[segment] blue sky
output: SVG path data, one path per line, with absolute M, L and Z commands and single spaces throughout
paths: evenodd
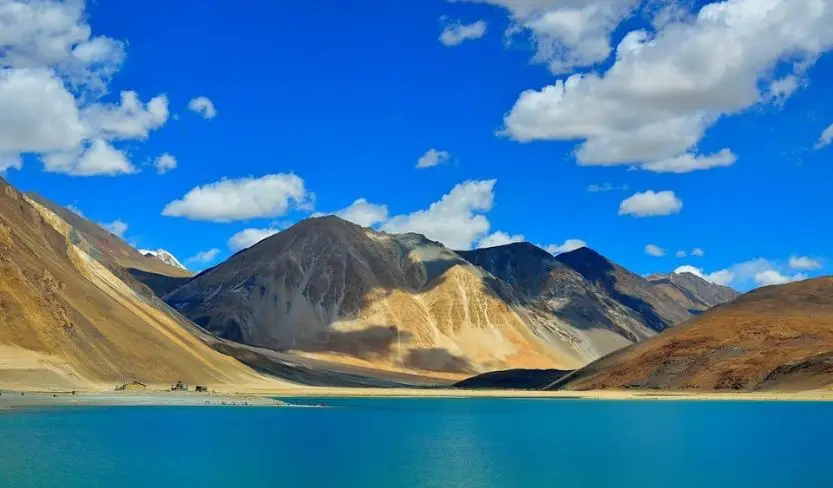
M 637 273 L 668 272 L 689 265 L 713 280 L 743 289 L 826 273 L 833 235 L 827 210 L 833 207 L 833 147 L 822 134 L 833 122 L 833 67 L 832 0 L 782 0 L 730 0 L 718 3 L 665 0 L 590 0 L 576 3 L 539 0 L 244 2 L 150 0 L 127 8 L 123 3 L 0 0 L 0 11 L 7 10 L 0 50 L 0 157 L 8 181 L 80 210 L 88 218 L 103 223 L 122 222 L 125 238 L 140 248 L 166 248 L 183 261 L 204 253 L 186 264 L 196 270 L 213 264 L 254 240 L 312 214 L 336 212 L 366 199 L 343 215 L 381 230 L 422 232 L 453 247 L 473 247 L 523 238 L 557 252 L 581 241 Z M 189 110 L 189 101 L 207 96 L 217 114 Z M 176 159 L 176 167 L 160 175 L 153 164 L 164 153 Z M 416 168 L 425 154 L 433 167 Z M 124 90 L 137 93 L 121 103 Z

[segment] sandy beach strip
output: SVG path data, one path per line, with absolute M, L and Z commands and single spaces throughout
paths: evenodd
M 0 411 L 20 409 L 50 407 L 95 406 L 226 406 L 243 407 L 247 406 L 276 407 L 289 406 L 286 402 L 274 399 L 270 396 L 245 394 L 147 391 L 143 392 L 78 392 L 74 394 L 70 392 L 32 392 L 0 391 Z
M 798 392 L 706 392 L 637 390 L 552 391 L 518 390 L 474 390 L 450 389 L 415 389 L 335 388 L 320 387 L 316 388 L 305 388 L 270 392 L 272 396 L 287 399 L 305 397 L 335 398 L 339 397 L 348 398 L 374 397 L 379 398 L 494 398 L 517 399 L 574 399 L 597 400 L 646 400 L 669 401 L 833 401 L 833 391 L 829 390 Z
M 826 402 L 833 401 L 833 391 L 827 390 L 800 392 L 751 392 L 738 393 L 706 392 L 680 392 L 633 390 L 559 391 L 437 389 L 301 387 L 287 389 L 236 391 L 233 386 L 209 393 L 157 391 L 129 392 L 100 391 L 96 392 L 26 392 L 0 391 L 0 410 L 46 407 L 101 406 L 268 406 L 276 407 L 291 406 L 296 398 L 302 406 L 306 398 L 441 398 L 454 399 L 479 398 L 512 399 L 628 401 L 785 401 Z

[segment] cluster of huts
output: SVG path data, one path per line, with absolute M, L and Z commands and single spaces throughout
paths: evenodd
M 125 383 L 116 387 L 116 391 L 146 391 L 148 388 L 146 384 L 136 381 L 131 381 L 133 382 Z M 173 385 L 172 384 L 170 391 L 189 391 L 188 385 L 183 382 L 181 378 Z M 196 385 L 195 390 L 197 392 L 208 392 L 208 388 L 203 385 Z

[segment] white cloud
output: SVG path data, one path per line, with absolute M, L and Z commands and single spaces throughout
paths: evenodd
M 201 96 L 191 100 L 188 105 L 188 109 L 201 115 L 206 119 L 211 119 L 217 116 L 217 111 L 212 101 L 207 97 Z
M 67 209 L 79 216 L 84 217 L 84 215 L 81 209 L 76 206 L 72 204 L 70 204 L 66 206 Z
M 775 82 L 782 95 L 787 91 L 784 76 L 801 76 L 818 57 L 833 46 L 833 10 L 826 0 L 725 0 L 704 5 L 692 21 L 670 22 L 655 33 L 642 30 L 628 33 L 617 47 L 615 63 L 603 73 L 576 74 L 542 89 L 524 91 L 505 118 L 505 133 L 517 141 L 548 140 L 583 140 L 577 150 L 578 163 L 586 165 L 648 164 L 688 155 L 696 162 L 697 146 L 708 128 L 723 116 L 739 113 L 754 105 L 773 101 L 768 88 Z M 783 76 L 774 80 L 775 67 Z
M 124 58 L 123 43 L 103 36 L 91 37 L 91 27 L 86 23 L 85 4 L 83 0 L 63 2 L 48 0 L 3 0 L 0 5 L 0 67 L 14 70 L 47 67 L 52 69 L 73 86 L 99 92 L 104 90 L 109 79 L 118 69 Z
M 783 274 L 775 270 L 770 269 L 761 272 L 755 275 L 755 281 L 760 286 L 778 285 L 798 281 L 804 280 L 809 277 L 805 274 L 800 273 L 791 276 Z
M 215 261 L 221 252 L 220 249 L 214 248 L 199 252 L 195 255 L 187 259 L 186 262 L 190 263 L 203 264 L 207 264 Z
M 427 151 L 424 155 L 420 157 L 415 168 L 421 169 L 434 167 L 448 162 L 451 156 L 449 152 L 432 148 Z
M 705 253 L 703 249 L 699 248 L 696 248 L 691 251 L 691 255 L 697 257 L 701 257 L 705 255 Z
M 833 143 L 833 124 L 832 124 L 824 130 L 818 141 L 816 145 L 816 149 L 820 149 L 825 147 Z
M 554 255 L 557 255 L 573 251 L 587 246 L 587 243 L 585 241 L 577 239 L 567 239 L 564 243 L 560 244 L 554 244 L 543 246 L 538 246 L 544 248 L 548 252 Z
M 169 117 L 168 101 L 167 96 L 161 95 L 154 97 L 145 104 L 139 98 L 138 93 L 131 91 L 122 91 L 120 104 L 95 104 L 83 110 L 83 115 L 89 125 L 91 133 L 107 139 L 148 139 L 150 131 L 160 128 L 166 124 Z
M 672 173 L 686 173 L 701 170 L 706 170 L 718 167 L 727 167 L 732 165 L 737 161 L 737 157 L 730 149 L 724 149 L 719 152 L 708 156 L 699 156 L 694 154 L 688 153 L 679 156 L 643 164 L 641 167 L 646 170 L 661 173 L 667 172 Z
M 522 242 L 527 241 L 523 235 L 511 235 L 501 231 L 499 231 L 488 235 L 479 240 L 477 244 L 477 248 L 485 248 L 501 246 L 513 243 Z
M 486 3 L 505 8 L 509 13 L 513 23 L 507 32 L 507 38 L 511 39 L 521 32 L 529 32 L 532 36 L 537 51 L 533 61 L 546 64 L 553 73 L 567 72 L 577 67 L 593 65 L 607 59 L 611 52 L 611 35 L 613 31 L 622 20 L 631 15 L 640 0 L 571 0 L 563 1 L 541 0 L 462 0 L 473 2 Z
M 277 234 L 281 230 L 272 226 L 268 228 L 247 228 L 233 235 L 228 241 L 229 248 L 235 251 L 246 249 L 273 235 Z
M 822 268 L 822 264 L 817 260 L 809 257 L 803 256 L 791 256 L 789 259 L 789 267 L 796 270 L 816 270 Z
M 99 223 L 103 228 L 109 232 L 121 238 L 123 238 L 130 225 L 119 219 L 114 221 L 109 223 Z
M 689 272 L 718 285 L 729 286 L 742 290 L 746 290 L 757 287 L 785 283 L 807 279 L 808 275 L 804 273 L 797 273 L 791 274 L 780 264 L 763 258 L 759 258 L 733 265 L 727 268 L 710 273 L 706 273 L 700 268 L 692 266 L 682 266 L 676 269 L 675 273 Z
M 620 190 L 623 191 L 627 191 L 630 185 L 624 184 L 620 186 L 614 185 L 610 183 L 604 183 L 602 184 L 592 184 L 587 186 L 586 190 L 591 193 L 607 192 Z
M 10 169 L 21 169 L 23 165 L 22 158 L 18 155 L 14 154 L 10 155 L 6 155 L 0 154 L 0 175 Z
M 72 150 L 80 145 L 87 130 L 82 120 L 73 95 L 65 89 L 61 80 L 52 71 L 40 69 L 0 69 L 0 153 L 10 153 L 41 152 Z M 0 42 L 0 54 L 4 43 Z M 0 14 L 0 25 L 3 18 Z
M 377 205 L 369 202 L 365 199 L 361 198 L 352 203 L 350 206 L 336 212 L 335 215 L 343 219 L 364 227 L 370 227 L 387 220 L 388 216 L 388 209 L 386 205 Z
M 291 173 L 270 174 L 259 178 L 225 179 L 205 185 L 193 188 L 183 198 L 170 203 L 162 210 L 162 215 L 172 217 L 183 217 L 193 220 L 220 222 L 228 222 L 247 219 L 276 217 L 284 215 L 294 208 L 307 209 L 311 204 L 313 195 L 308 193 L 301 178 Z
M 682 201 L 671 191 L 662 191 L 660 192 L 648 191 L 642 193 L 638 193 L 621 202 L 619 211 L 619 215 L 630 215 L 636 217 L 645 217 L 664 216 L 679 213 L 683 206 Z
M 771 99 L 777 104 L 781 104 L 793 94 L 802 84 L 801 80 L 796 76 L 791 74 L 780 79 L 773 81 L 770 85 L 769 90 Z
M 123 152 L 116 149 L 106 141 L 98 139 L 93 141 L 87 148 L 79 152 L 50 153 L 41 157 L 45 170 L 49 172 L 62 173 L 74 176 L 114 176 L 124 174 L 132 174 L 139 171 L 131 163 Z
M 0 152 L 7 161 L 21 154 L 37 154 L 47 165 L 46 170 L 88 176 L 100 174 L 128 174 L 136 172 L 121 151 L 111 146 L 110 141 L 118 139 L 147 139 L 149 131 L 163 126 L 168 117 L 167 100 L 164 95 L 151 99 L 145 106 L 134 92 L 124 91 L 120 105 L 103 104 L 97 101 L 107 93 L 107 85 L 124 61 L 124 43 L 102 36 L 93 36 L 83 0 L 62 1 L 50 0 L 0 0 Z
M 177 162 L 176 158 L 168 153 L 165 153 L 157 157 L 154 164 L 158 174 L 164 174 L 176 168 L 177 166 Z
M 487 27 L 486 21 L 481 20 L 470 24 L 461 24 L 459 21 L 445 26 L 438 40 L 445 46 L 456 46 L 467 40 L 479 39 L 485 35 Z
M 677 274 L 690 273 L 718 285 L 724 286 L 728 286 L 734 278 L 734 274 L 728 269 L 718 271 L 714 273 L 707 274 L 700 268 L 688 265 L 677 267 L 674 272 Z
M 678 258 L 683 258 L 687 257 L 687 252 L 683 250 L 678 250 L 675 255 Z
M 662 257 L 666 255 L 666 250 L 654 244 L 649 244 L 645 246 L 645 253 L 650 256 L 657 257 Z
M 483 181 L 467 181 L 457 185 L 439 201 L 432 203 L 428 209 L 414 212 L 410 214 L 395 216 L 382 225 L 382 230 L 392 233 L 402 233 L 411 232 L 420 233 L 433 240 L 441 242 L 449 248 L 465 250 L 471 248 L 473 242 L 480 239 L 488 232 L 490 224 L 484 213 L 491 210 L 494 200 L 494 186 L 497 180 L 485 180 Z

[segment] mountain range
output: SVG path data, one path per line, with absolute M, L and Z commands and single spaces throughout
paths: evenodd
M 142 253 L 89 220 L 36 195 L 20 193 L 0 179 L 0 387 L 97 388 L 130 379 L 162 385 L 181 377 L 189 382 L 248 389 L 286 388 L 297 384 L 363 386 L 439 386 L 466 379 L 459 387 L 558 389 L 779 390 L 820 388 L 833 384 L 833 277 L 757 289 L 743 296 L 689 273 L 641 277 L 586 247 L 556 256 L 526 242 L 469 251 L 453 251 L 418 234 L 389 234 L 358 226 L 333 216 L 307 219 L 231 257 L 228 261 L 195 275 L 168 260 Z
M 203 328 L 224 339 L 281 352 L 386 371 L 419 371 L 450 378 L 508 368 L 541 368 L 574 369 L 615 350 L 649 338 L 736 294 L 720 286 L 710 295 L 691 290 L 681 303 L 664 289 L 585 248 L 555 257 L 532 244 L 522 243 L 472 251 L 453 251 L 418 234 L 391 235 L 358 226 L 333 216 L 308 219 L 241 252 L 162 295 L 168 304 Z M 680 283 L 681 290 L 692 283 L 703 289 L 717 287 L 693 275 Z

